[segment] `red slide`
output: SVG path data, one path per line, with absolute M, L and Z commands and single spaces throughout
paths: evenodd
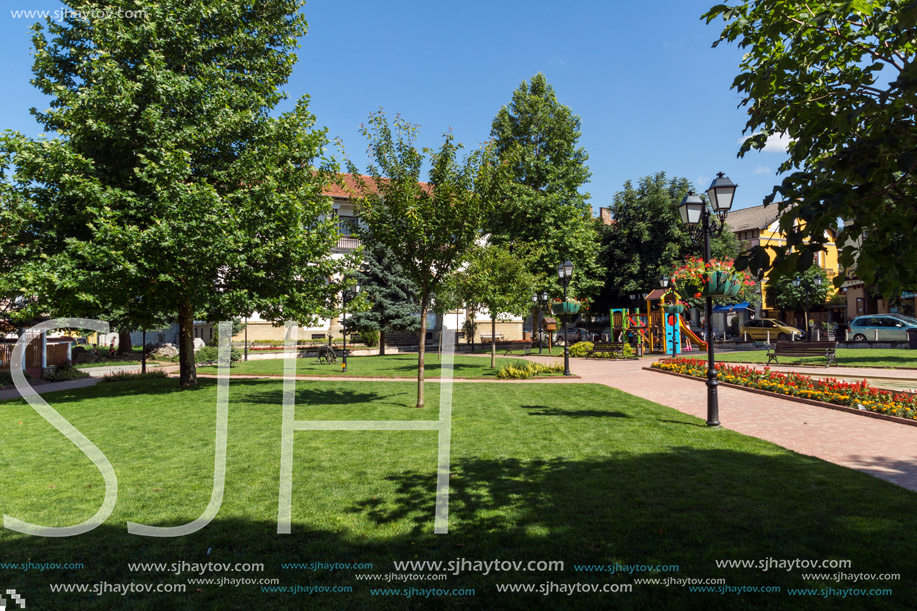
M 699 345 L 702 350 L 706 350 L 707 346 L 706 342 L 701 339 L 684 323 L 683 317 L 679 317 L 680 327 L 683 333 L 695 343 Z

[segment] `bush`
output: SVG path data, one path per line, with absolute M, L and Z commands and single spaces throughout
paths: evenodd
M 508 365 L 501 368 L 497 374 L 498 379 L 528 379 L 537 375 L 553 373 L 563 373 L 564 369 L 563 363 L 558 362 L 547 365 L 536 363 L 528 363 L 522 366 Z
M 69 365 L 62 365 L 53 372 L 44 376 L 44 380 L 50 382 L 58 382 L 84 378 L 89 377 L 89 373 L 75 368 Z
M 379 330 L 361 330 L 358 335 L 361 341 L 368 347 L 374 347 L 378 345 L 380 334 Z
M 574 344 L 569 348 L 569 353 L 571 357 L 585 357 L 589 352 L 593 350 L 594 346 L 593 342 L 582 341 Z
M 143 373 L 133 373 L 121 371 L 106 375 L 101 379 L 101 383 L 106 383 L 128 381 L 147 379 L 166 378 L 168 377 L 166 373 L 160 370 Z
M 219 357 L 219 349 L 215 346 L 204 346 L 195 353 L 195 363 L 210 362 L 218 363 Z M 230 348 L 230 366 L 242 359 L 242 354 L 237 348 Z
M 7 371 L 2 371 L 4 372 L 0 372 L 0 389 L 14 386 L 12 378 L 11 373 Z M 33 378 L 29 373 L 24 371 L 23 373 L 26 379 L 31 381 Z

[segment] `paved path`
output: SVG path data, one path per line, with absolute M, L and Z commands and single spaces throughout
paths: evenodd
M 90 377 L 67 381 L 35 385 L 33 388 L 41 395 L 53 392 L 80 388 L 94 385 L 98 383 L 99 379 Z M 16 388 L 10 388 L 8 389 L 0 390 L 0 401 L 21 397 Z
M 720 386 L 719 391 L 719 416 L 723 427 L 766 440 L 795 451 L 865 472 L 917 492 L 917 427 L 904 425 L 794 402 Z M 706 388 L 704 382 L 642 370 L 655 359 L 621 361 L 572 359 L 571 371 L 581 377 L 576 381 L 604 384 L 706 420 Z M 870 370 L 886 372 L 891 370 Z

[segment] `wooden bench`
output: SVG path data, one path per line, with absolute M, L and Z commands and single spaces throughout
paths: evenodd
M 586 358 L 595 357 L 596 354 L 601 353 L 610 353 L 614 359 L 624 358 L 624 342 L 595 342 L 592 349 L 587 353 Z
M 825 357 L 829 366 L 833 362 L 837 367 L 836 352 L 837 342 L 824 341 L 820 342 L 792 341 L 778 341 L 774 347 L 768 351 L 768 365 L 772 362 L 779 365 L 778 357 Z
M 481 343 L 489 343 L 493 340 L 499 341 L 503 339 L 502 333 L 496 333 L 492 335 L 490 334 L 481 334 Z

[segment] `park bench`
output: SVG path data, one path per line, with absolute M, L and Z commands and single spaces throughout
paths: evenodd
M 614 359 L 624 358 L 624 348 L 625 344 L 622 342 L 598 342 L 593 344 L 593 348 L 586 354 L 586 358 L 594 357 L 600 353 L 610 353 Z
M 489 343 L 493 340 L 499 341 L 503 339 L 502 333 L 498 333 L 492 334 L 481 334 L 481 344 Z
M 521 348 L 524 356 L 531 355 L 532 341 L 527 341 L 519 342 L 506 342 L 505 347 L 504 356 L 510 355 L 513 351 Z
M 774 348 L 770 349 L 767 354 L 768 358 L 768 365 L 772 362 L 779 365 L 778 357 L 825 357 L 829 366 L 832 362 L 837 366 L 836 353 L 837 341 L 809 342 L 801 341 L 797 342 L 793 341 L 778 341 Z

